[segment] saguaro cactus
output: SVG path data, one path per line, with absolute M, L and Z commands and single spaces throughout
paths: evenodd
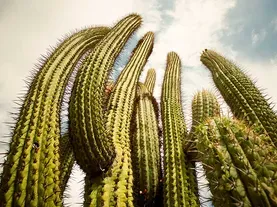
M 62 98 L 67 82 L 76 62 L 87 50 L 92 48 L 106 35 L 109 30 L 106 28 L 95 28 L 84 30 L 71 36 L 64 41 L 42 65 L 40 69 L 33 79 L 23 104 L 14 130 L 10 148 L 4 166 L 0 189 L 0 206 L 61 206 L 61 191 L 60 168 L 60 125 L 59 114 Z
M 234 64 L 228 60 L 221 56 L 215 52 L 210 50 L 205 50 L 201 56 L 201 60 L 204 65 L 212 72 L 213 79 L 216 85 L 226 102 L 230 107 L 233 113 L 238 119 L 242 119 L 246 121 L 251 125 L 257 122 L 260 123 L 261 128 L 268 133 L 273 142 L 277 147 L 277 117 L 268 103 L 261 93 L 250 79 Z
M 105 110 L 106 106 L 105 89 L 109 74 L 116 58 L 129 38 L 133 33 L 141 24 L 141 16 L 132 14 L 118 22 L 112 29 L 95 48 L 91 54 L 85 59 L 77 75 L 70 100 L 69 117 L 70 125 L 69 130 L 72 141 L 77 162 L 85 172 L 92 175 L 101 173 L 105 169 L 111 164 L 115 156 L 114 145 L 113 147 L 112 138 L 107 131 L 106 126 L 107 119 Z
M 152 206 L 154 202 L 154 199 L 157 194 L 159 185 L 159 180 L 161 179 L 160 166 L 159 134 L 158 122 L 157 117 L 157 111 L 155 111 L 157 103 L 150 93 L 150 91 L 146 88 L 145 84 L 139 83 L 137 90 L 137 94 L 134 113 L 133 112 L 132 131 L 132 137 L 131 141 L 132 149 L 132 162 L 134 174 L 134 183 L 135 193 L 138 198 L 137 204 L 140 206 L 146 205 L 147 206 Z M 146 79 L 145 83 L 150 80 Z
M 113 163 L 104 176 L 102 190 L 101 203 L 105 206 L 133 206 L 133 175 L 131 159 L 130 142 L 130 129 L 131 115 L 133 111 L 134 103 L 136 92 L 137 82 L 141 72 L 146 62 L 152 51 L 154 39 L 154 36 L 152 32 L 148 32 L 139 42 L 132 55 L 128 63 L 120 75 L 110 95 L 108 106 L 108 117 L 106 127 L 108 130 L 108 135 L 111 139 L 115 147 L 116 156 Z M 95 191 L 91 191 L 90 196 L 92 202 L 93 195 L 95 195 Z M 92 206 L 91 202 L 89 205 Z
M 180 84 L 181 74 L 181 63 L 177 54 L 173 52 L 170 52 L 167 57 L 167 64 L 162 88 L 161 107 L 163 131 L 164 143 L 164 205 L 172 207 L 191 206 L 197 206 L 197 197 L 191 189 L 188 177 L 188 170 L 186 164 L 186 158 L 182 146 L 183 142 L 187 135 L 187 133 L 181 102 L 181 88 Z
M 254 132 L 239 121 L 233 121 L 226 118 L 215 118 L 207 121 L 205 125 L 201 125 L 197 130 L 198 138 L 198 148 L 201 152 L 208 179 L 210 184 L 211 190 L 214 196 L 214 206 L 222 206 L 222 203 L 227 206 L 277 206 L 277 186 L 275 181 L 277 178 L 276 170 L 277 152 L 274 146 L 272 146 L 270 138 L 266 135 L 257 135 L 257 128 L 253 128 Z

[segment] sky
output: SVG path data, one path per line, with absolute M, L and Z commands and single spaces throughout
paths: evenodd
M 210 73 L 201 63 L 199 59 L 202 51 L 206 48 L 215 50 L 235 62 L 250 75 L 271 99 L 272 103 L 277 103 L 276 79 L 277 75 L 277 0 L 271 0 L 158 0 L 121 0 L 113 1 L 103 0 L 99 1 L 91 0 L 50 0 L 46 1 L 38 0 L 27 0 L 23 1 L 9 0 L 0 0 L 0 107 L 0 136 L 3 141 L 10 130 L 5 122 L 11 122 L 10 112 L 16 112 L 17 105 L 13 102 L 27 89 L 24 81 L 31 73 L 41 54 L 46 54 L 50 46 L 55 46 L 59 39 L 70 32 L 89 26 L 111 26 L 127 14 L 135 12 L 141 14 L 144 22 L 118 62 L 118 69 L 124 67 L 125 61 L 136 41 L 148 31 L 153 31 L 155 35 L 154 49 L 141 77 L 143 79 L 148 68 L 155 68 L 157 73 L 157 81 L 154 95 L 159 99 L 166 62 L 166 54 L 172 50 L 178 53 L 182 62 L 182 94 L 186 119 L 189 126 L 190 118 L 190 110 L 192 97 L 197 91 L 203 88 L 215 90 Z M 76 167 L 70 182 L 70 190 L 67 191 L 70 197 L 67 201 L 71 206 L 80 206 L 76 203 L 82 203 L 80 190 L 82 174 Z M 0 143 L 0 152 L 5 151 L 7 146 Z

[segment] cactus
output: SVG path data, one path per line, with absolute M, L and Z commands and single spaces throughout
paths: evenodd
M 214 196 L 214 206 L 222 206 L 222 203 L 228 203 L 228 206 L 277 206 L 277 186 L 275 181 L 277 177 L 276 171 L 277 167 L 277 152 L 268 136 L 264 134 L 260 135 L 256 132 L 260 129 L 256 128 L 250 129 L 241 122 L 224 118 L 215 118 L 207 121 L 207 123 L 200 126 L 197 130 L 198 144 L 198 148 L 203 154 L 202 159 L 207 172 L 207 177 L 210 182 L 211 190 Z
M 145 81 L 145 83 L 144 84 L 151 94 L 153 94 L 154 87 L 155 85 L 156 77 L 156 73 L 154 69 L 152 69 L 154 68 L 150 69 L 147 71 L 147 75 Z
M 111 137 L 107 135 L 108 133 L 105 126 L 107 119 L 105 116 L 106 112 L 104 110 L 106 106 L 105 91 L 105 84 L 108 80 L 108 76 L 112 68 L 114 61 L 131 35 L 141 24 L 141 16 L 133 14 L 126 17 L 117 23 L 112 29 L 86 58 L 77 74 L 70 100 L 69 113 L 69 118 L 70 124 L 69 130 L 77 162 L 86 173 L 93 175 L 99 174 L 111 164 L 115 156 L 114 148 Z
M 138 86 L 135 106 L 135 110 L 133 114 L 132 129 L 132 135 L 131 144 L 134 179 L 134 188 L 136 188 L 134 191 L 138 198 L 136 202 L 138 206 L 152 206 L 155 201 L 154 200 L 158 192 L 159 182 L 161 178 L 160 165 L 159 137 L 159 132 L 157 114 L 155 110 L 156 100 L 153 98 L 145 84 L 149 81 L 147 76 L 144 84 L 140 83 Z M 155 77 L 151 77 L 152 80 Z M 151 84 L 154 85 L 155 82 Z
M 174 206 L 178 207 L 183 206 L 198 206 L 197 197 L 191 190 L 188 176 L 188 170 L 186 164 L 186 158 L 182 148 L 182 144 L 187 135 L 186 127 L 182 110 L 181 101 L 181 88 L 180 83 L 181 63 L 177 54 L 171 51 L 167 56 L 167 64 L 162 87 L 161 108 L 163 130 L 164 142 L 164 205 L 173 207 Z
M 50 57 L 45 60 L 37 74 L 35 75 L 27 93 L 14 130 L 10 147 L 4 166 L 1 182 L 0 206 L 60 206 L 62 202 L 61 197 L 61 190 L 60 169 L 60 127 L 59 114 L 63 93 L 70 75 L 77 61 L 88 49 L 93 48 L 96 43 L 108 32 L 108 28 L 94 28 L 81 31 L 67 38 L 53 53 Z
M 207 118 L 216 116 L 220 116 L 220 109 L 216 96 L 211 92 L 207 90 L 203 90 L 198 92 L 194 95 L 192 102 L 192 124 L 189 135 L 189 139 L 188 140 L 184 140 L 184 149 L 186 153 L 191 154 L 189 153 L 195 154 L 193 153 L 198 150 L 195 149 L 195 140 L 194 133 L 197 126 L 205 121 Z
M 237 66 L 228 60 L 213 51 L 205 49 L 201 56 L 201 60 L 204 65 L 212 72 L 212 76 L 215 84 L 221 93 L 226 102 L 230 107 L 234 115 L 239 119 L 243 119 L 250 125 L 257 123 L 259 123 L 261 127 L 270 137 L 275 145 L 277 147 L 277 117 L 276 115 L 262 94 L 255 85 L 246 74 L 241 71 Z
M 131 115 L 133 110 L 136 92 L 137 82 L 142 69 L 146 63 L 147 60 L 152 51 L 153 46 L 154 36 L 152 32 L 148 32 L 138 43 L 128 63 L 120 75 L 110 95 L 108 106 L 108 117 L 107 122 L 108 136 L 112 138 L 112 142 L 115 147 L 116 156 L 113 163 L 104 176 L 102 183 L 102 190 L 101 203 L 105 206 L 133 206 L 133 173 L 131 164 L 130 137 L 130 129 Z M 90 195 L 95 194 L 95 191 L 91 191 Z M 93 207 L 93 204 L 88 205 Z

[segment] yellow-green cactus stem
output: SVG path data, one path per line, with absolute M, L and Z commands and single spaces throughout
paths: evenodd
M 154 88 L 156 79 L 156 74 L 155 69 L 152 68 L 147 71 L 147 75 L 145 81 L 145 83 L 144 83 L 146 87 L 152 95 L 153 93 Z
M 177 54 L 171 51 L 167 56 L 167 64 L 162 87 L 161 106 L 163 133 L 164 161 L 164 202 L 164 206 L 176 207 L 187 206 L 198 206 L 198 197 L 191 191 L 188 175 L 188 170 L 186 164 L 186 158 L 183 149 L 183 141 L 187 136 L 187 132 L 181 102 L 181 62 Z
M 107 33 L 110 30 L 106 28 L 95 28 L 82 31 L 71 36 L 61 43 L 46 60 L 41 66 L 38 72 L 34 77 L 24 101 L 15 127 L 10 145 L 10 149 L 5 162 L 0 187 L 0 206 L 35 206 L 62 206 L 61 193 L 60 168 L 60 117 L 59 115 L 62 99 L 66 85 L 77 61 L 87 50 L 93 48 Z
M 77 162 L 86 173 L 92 175 L 96 175 L 106 170 L 113 160 L 115 156 L 115 153 L 112 138 L 107 134 L 111 133 L 106 128 L 107 117 L 106 119 L 106 104 L 105 91 L 106 83 L 115 60 L 129 38 L 140 25 L 141 23 L 141 16 L 133 14 L 124 18 L 115 25 L 111 30 L 86 58 L 83 62 L 81 67 L 77 74 L 73 88 L 69 106 L 69 130 L 76 159 Z
M 75 159 L 74 160 L 73 148 L 72 148 L 68 133 L 64 133 L 66 134 L 62 135 L 60 143 L 60 176 L 61 188 L 61 192 L 64 192 L 65 189 L 70 176 L 71 172 Z
M 194 137 L 195 128 L 200 124 L 204 122 L 207 118 L 216 116 L 220 116 L 220 109 L 219 104 L 215 95 L 215 94 L 210 91 L 206 90 L 204 90 L 197 92 L 194 96 L 192 102 L 192 124 L 191 129 L 189 135 L 189 139 L 185 140 L 184 141 L 184 149 L 186 153 L 191 154 L 190 156 L 195 157 L 195 154 L 197 154 L 197 150 L 195 148 L 195 135 Z
M 276 150 L 272 145 L 270 138 L 265 135 L 258 135 L 256 131 L 253 131 L 240 122 L 235 120 L 216 118 L 207 122 L 205 127 L 202 126 L 201 132 L 199 135 L 199 148 L 204 149 L 203 162 L 211 166 L 210 161 L 220 156 L 216 153 L 214 154 L 210 153 L 209 155 L 205 149 L 209 148 L 214 150 L 218 148 L 225 148 L 225 153 L 221 158 L 217 165 L 221 165 L 221 169 L 208 169 L 211 174 L 220 173 L 226 168 L 222 167 L 228 162 L 230 162 L 227 166 L 233 165 L 237 172 L 238 177 L 244 189 L 244 198 L 233 195 L 231 198 L 233 206 L 240 202 L 242 206 L 277 206 L 277 185 L 273 182 L 277 177 L 276 172 L 277 164 L 277 154 Z M 226 178 L 228 175 L 221 176 L 217 178 L 217 184 L 216 189 L 210 188 L 215 196 L 218 192 L 218 189 L 230 193 L 234 193 L 233 191 L 236 187 L 234 179 L 233 182 L 227 182 L 222 178 Z M 209 139 L 210 143 L 208 144 L 205 139 Z M 249 201 L 243 200 L 247 197 Z M 208 136 L 203 136 L 203 134 L 208 134 Z M 233 187 L 228 189 L 228 185 Z M 269 141 L 266 144 L 265 140 Z M 208 179 L 210 179 L 208 172 Z
M 211 50 L 206 49 L 201 56 L 201 60 L 204 65 L 212 72 L 213 79 L 216 85 L 226 102 L 230 107 L 233 113 L 238 119 L 242 119 L 251 125 L 258 122 L 263 129 L 263 130 L 267 132 L 275 145 L 277 147 L 277 117 L 267 101 L 259 90 L 246 74 L 238 67 L 230 61 L 215 52 Z
M 160 164 L 159 134 L 158 121 L 155 110 L 155 106 L 156 102 L 148 89 L 145 84 L 139 83 L 137 90 L 136 100 L 135 105 L 135 109 L 133 114 L 132 127 L 132 140 L 131 138 L 132 161 L 134 177 L 134 192 L 137 197 L 135 202 L 136 202 L 138 206 L 143 206 L 145 205 L 149 206 L 153 205 L 155 201 L 154 199 L 158 192 L 159 183 L 161 178 L 160 169 L 161 165 Z M 148 80 L 149 77 L 145 79 Z M 154 81 L 153 85 L 156 83 Z
M 105 174 L 103 182 L 101 201 L 101 206 L 109 207 L 114 206 L 122 207 L 129 206 L 129 207 L 134 206 L 133 201 L 134 201 L 133 194 L 133 175 L 131 159 L 130 133 L 131 116 L 133 112 L 137 83 L 141 72 L 146 62 L 152 51 L 154 39 L 154 35 L 152 32 L 148 32 L 139 42 L 132 55 L 128 63 L 121 73 L 110 95 L 108 106 L 108 121 L 106 127 L 108 130 L 108 136 L 112 138 L 112 142 L 115 147 L 116 156 L 113 163 Z M 96 192 L 92 191 L 92 195 Z M 91 203 L 89 206 L 93 206 Z

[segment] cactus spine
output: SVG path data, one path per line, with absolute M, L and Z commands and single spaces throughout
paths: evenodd
M 135 110 L 133 114 L 132 129 L 132 138 L 131 142 L 132 148 L 132 158 L 134 175 L 134 179 L 135 193 L 138 197 L 137 206 L 152 206 L 154 202 L 154 199 L 158 192 L 159 182 L 160 177 L 161 179 L 160 168 L 159 134 L 157 114 L 156 108 L 158 103 L 156 101 L 146 86 L 147 81 L 149 84 L 149 78 L 153 79 L 154 77 L 147 76 L 144 84 L 140 83 L 138 86 L 135 106 Z M 155 82 L 151 84 L 152 86 Z M 155 75 L 155 73 L 151 73 Z
M 112 29 L 95 48 L 92 52 L 84 61 L 77 75 L 70 100 L 69 119 L 70 117 L 70 134 L 73 144 L 77 162 L 85 172 L 92 175 L 101 173 L 102 169 L 106 169 L 112 162 L 115 156 L 114 147 L 110 136 L 107 136 L 106 123 L 105 111 L 104 110 L 106 106 L 105 91 L 105 84 L 108 80 L 108 76 L 112 68 L 114 61 L 129 38 L 132 34 L 141 24 L 141 17 L 134 14 L 126 17 L 117 23 Z
M 181 63 L 177 54 L 173 52 L 169 52 L 167 58 L 167 64 L 162 87 L 161 105 L 162 119 L 164 142 L 164 206 L 174 206 L 178 207 L 183 206 L 197 206 L 197 197 L 191 191 L 188 181 L 188 172 L 186 164 L 186 158 L 182 148 L 182 144 L 184 139 L 187 135 L 186 127 L 182 110 L 181 101 L 181 88 L 180 84 L 181 74 Z
M 233 113 L 238 119 L 242 119 L 246 121 L 251 125 L 258 122 L 263 129 L 263 130 L 267 132 L 270 137 L 275 145 L 277 147 L 277 117 L 266 100 L 261 93 L 254 84 L 238 67 L 228 60 L 221 56 L 215 52 L 210 50 L 205 50 L 201 56 L 201 60 L 204 65 L 212 72 L 213 79 L 217 87 L 221 93 L 226 102 L 230 107 Z
M 277 178 L 276 171 L 277 152 L 270 142 L 270 138 L 265 135 L 260 135 L 248 128 L 242 123 L 238 121 L 233 121 L 226 118 L 221 119 L 217 118 L 216 119 L 208 120 L 206 124 L 199 127 L 198 141 L 198 147 L 203 155 L 203 162 L 206 164 L 207 176 L 210 182 L 212 192 L 215 196 L 214 206 L 221 206 L 222 202 L 229 203 L 229 206 L 277 206 L 276 185 L 273 181 Z M 264 143 L 266 139 L 268 142 Z
M 107 28 L 96 28 L 94 29 L 84 30 L 71 36 L 62 43 L 45 62 L 41 67 L 40 71 L 36 74 L 27 94 L 22 107 L 16 124 L 7 158 L 5 162 L 1 183 L 0 206 L 61 206 L 60 171 L 60 157 L 59 153 L 60 145 L 60 129 L 59 114 L 63 93 L 70 75 L 73 70 L 74 66 L 83 53 L 94 46 L 107 32 Z

